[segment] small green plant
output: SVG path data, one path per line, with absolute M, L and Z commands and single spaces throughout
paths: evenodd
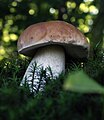
M 64 89 L 69 90 L 74 92 L 85 93 L 95 93 L 104 94 L 104 87 L 99 84 L 88 76 L 83 70 L 79 70 L 81 71 L 76 71 L 73 73 L 69 74 L 69 75 L 64 84 Z

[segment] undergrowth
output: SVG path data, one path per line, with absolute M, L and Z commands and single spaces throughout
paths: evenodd
M 0 120 L 52 120 L 100 120 L 104 120 L 104 115 L 102 116 L 103 105 L 104 101 L 103 96 L 95 94 L 85 94 L 75 93 L 68 91 L 64 91 L 63 88 L 64 79 L 65 79 L 67 75 L 67 72 L 74 71 L 77 69 L 83 69 L 88 75 L 101 84 L 104 85 L 104 61 L 102 61 L 103 54 L 99 54 L 95 59 L 91 59 L 83 63 L 83 68 L 80 63 L 80 62 L 76 64 L 76 63 L 72 62 L 72 63 L 66 73 L 66 74 L 62 74 L 56 79 L 49 79 L 49 81 L 46 85 L 43 92 L 39 92 L 34 97 L 34 95 L 29 89 L 28 85 L 22 86 L 21 88 L 20 84 L 21 80 L 30 61 L 30 60 L 26 59 L 22 59 L 18 56 L 11 56 L 11 58 L 10 59 L 6 59 L 0 62 Z

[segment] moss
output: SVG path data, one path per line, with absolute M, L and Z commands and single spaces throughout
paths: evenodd
M 36 96 L 30 92 L 28 86 L 20 87 L 20 82 L 25 71 L 27 66 L 28 66 L 29 60 L 25 59 L 25 60 L 20 59 L 18 56 L 13 57 L 13 59 L 7 59 L 1 62 L 0 65 L 0 120 L 20 120 L 18 119 L 25 120 L 70 120 L 68 119 L 75 120 L 93 120 L 91 119 L 98 120 L 103 120 L 104 115 L 102 115 L 103 107 L 104 102 L 103 104 L 104 97 L 100 95 L 92 94 L 85 94 L 73 93 L 68 91 L 64 91 L 62 86 L 63 86 L 64 79 L 66 78 L 66 75 L 62 74 L 56 79 L 49 79 L 49 81 L 46 85 L 43 92 L 38 92 Z M 101 61 L 101 57 L 98 57 L 94 60 L 88 60 L 88 61 L 84 63 L 84 67 L 82 68 L 81 69 L 84 69 L 89 75 L 90 76 L 94 78 L 102 84 L 104 83 L 102 82 L 104 78 L 101 77 L 101 73 L 104 73 L 104 66 L 102 62 Z M 70 71 L 73 70 L 80 69 L 80 68 L 79 65 L 72 65 L 72 69 L 68 70 Z M 48 80 L 48 78 L 45 79 Z

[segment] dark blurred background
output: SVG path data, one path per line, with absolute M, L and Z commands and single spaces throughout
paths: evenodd
M 94 49 L 99 48 L 104 48 L 104 9 L 104 0 L 0 0 L 0 61 L 4 59 L 5 58 L 9 58 L 12 53 L 17 52 L 17 50 L 16 46 L 18 38 L 22 31 L 27 27 L 32 24 L 45 21 L 56 20 L 61 20 L 66 21 L 74 25 L 75 26 L 84 33 L 88 40 L 90 42 Z

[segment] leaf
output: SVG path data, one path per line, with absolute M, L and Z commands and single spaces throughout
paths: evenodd
M 104 87 L 103 87 L 91 78 L 82 70 L 78 71 L 77 71 L 68 75 L 67 79 L 65 81 L 64 86 L 63 86 L 65 90 L 69 90 L 74 92 L 85 93 L 93 93 L 104 94 Z

